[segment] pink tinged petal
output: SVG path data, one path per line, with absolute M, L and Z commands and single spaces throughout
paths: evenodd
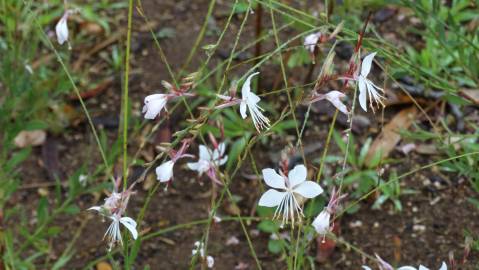
M 364 77 L 366 77 L 369 73 L 371 69 L 373 59 L 376 54 L 376 52 L 375 52 L 368 55 L 363 59 L 361 68 L 361 72 L 360 74 Z
M 270 189 L 264 193 L 261 197 L 258 204 L 259 206 L 272 207 L 278 206 L 282 201 L 286 195 L 288 193 L 286 192 L 280 192 L 276 190 L 272 189 Z
M 313 220 L 312 225 L 315 229 L 318 234 L 323 235 L 327 234 L 330 230 L 330 215 L 328 211 L 324 210 Z
M 366 112 L 367 112 L 367 88 L 365 80 L 361 75 L 358 80 L 359 94 L 359 103 L 362 109 Z
M 132 218 L 128 217 L 122 217 L 121 219 L 120 217 L 120 222 L 129 230 L 132 235 L 133 239 L 135 239 L 136 240 L 138 236 L 138 233 L 136 229 L 137 223 Z
M 313 198 L 317 196 L 323 192 L 323 190 L 320 186 L 320 185 L 312 181 L 305 181 L 294 188 L 294 192 L 306 198 Z
M 211 160 L 211 156 L 210 151 L 205 145 L 199 145 L 199 157 L 201 160 L 205 160 L 209 161 Z
M 380 269 L 381 270 L 394 270 L 394 269 L 390 264 L 385 261 L 379 256 L 376 253 L 375 255 L 378 261 L 378 265 Z M 416 270 L 415 268 L 414 270 Z
M 242 98 L 245 102 L 247 100 L 249 95 L 251 91 L 251 81 L 252 77 L 258 74 L 259 74 L 259 72 L 255 72 L 248 76 L 244 83 L 243 82 L 242 91 Z
M 223 100 L 231 100 L 232 98 L 233 97 L 229 96 L 217 94 L 217 97 Z
M 276 173 L 275 170 L 274 170 L 270 168 L 266 168 L 268 169 L 263 169 L 262 172 L 263 177 L 267 185 L 273 188 L 282 189 L 286 189 L 284 177 Z
M 296 165 L 289 173 L 288 175 L 289 185 L 292 189 L 293 188 L 302 183 L 306 180 L 307 174 L 307 170 L 305 166 L 303 165 Z
M 247 110 L 247 106 L 245 101 L 242 101 L 240 104 L 240 113 L 243 119 L 245 119 L 247 116 L 246 112 Z
M 174 162 L 170 160 L 162 164 L 156 168 L 157 180 L 159 180 L 161 182 L 166 182 L 170 180 L 173 176 L 173 168 Z
M 340 99 L 346 97 L 346 95 L 338 91 L 334 90 L 326 94 L 326 99 L 332 103 L 338 110 L 345 114 L 349 114 L 347 107 L 342 103 Z
M 67 19 L 68 17 L 66 13 L 58 22 L 55 28 L 56 32 L 57 40 L 60 45 L 61 45 L 68 40 L 69 33 L 67 23 Z

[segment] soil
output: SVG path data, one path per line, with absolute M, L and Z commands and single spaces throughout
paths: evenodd
M 434 170 L 424 170 L 401 180 L 401 187 L 417 190 L 418 194 L 401 196 L 403 212 L 395 212 L 391 203 L 384 204 L 381 210 L 372 210 L 370 200 L 361 202 L 359 211 L 353 214 L 346 214 L 338 220 L 341 238 L 369 254 L 378 254 L 384 259 L 396 265 L 425 265 L 437 270 L 442 260 L 446 262 L 451 251 L 457 260 L 462 258 L 464 247 L 464 229 L 470 230 L 474 236 L 479 234 L 479 211 L 465 199 L 476 196 L 467 182 L 452 175 L 437 175 Z M 207 218 L 210 208 L 210 183 L 204 178 L 200 181 L 196 175 L 178 167 L 175 172 L 175 180 L 167 191 L 159 190 L 153 198 L 141 227 L 144 233 L 156 231 L 170 226 Z M 170 27 L 176 31 L 174 37 L 159 40 L 173 69 L 177 71 L 184 62 L 200 28 L 208 8 L 209 0 L 185 1 L 144 0 L 143 4 L 147 18 L 157 23 L 155 31 Z M 140 113 L 143 97 L 162 89 L 161 80 L 170 80 L 149 32 L 136 31 L 145 23 L 140 16 L 135 15 L 133 42 L 133 66 L 136 71 L 131 80 L 131 98 L 134 117 L 141 119 Z M 137 258 L 136 270 L 148 265 L 152 269 L 185 269 L 189 267 L 194 242 L 200 239 L 206 227 L 202 224 L 177 230 L 143 242 Z M 72 239 L 76 230 L 84 220 L 88 220 L 74 246 L 75 254 L 65 269 L 80 269 L 97 258 L 106 254 L 106 244 L 101 240 L 107 227 L 94 213 L 83 211 L 76 216 L 62 216 L 54 223 L 62 228 L 62 233 L 52 244 L 55 251 L 49 257 L 58 257 Z M 49 140 L 54 142 L 60 160 L 58 169 L 63 179 L 77 171 L 87 160 L 87 170 L 93 170 L 101 161 L 89 128 L 84 122 L 67 129 L 64 134 L 54 137 L 49 135 Z M 256 265 L 251 255 L 240 224 L 233 221 L 223 221 L 212 224 L 208 253 L 215 257 L 215 269 L 234 269 L 239 265 L 247 265 L 246 269 L 255 269 Z M 25 206 L 35 206 L 44 190 L 51 203 L 55 201 L 50 168 L 44 164 L 41 148 L 37 148 L 21 169 L 22 184 L 34 188 L 21 188 L 10 204 L 21 204 Z M 87 106 L 97 118 L 113 120 L 113 125 L 103 126 L 110 143 L 117 135 L 117 118 L 111 116 L 119 113 L 121 80 L 117 78 L 105 92 L 87 101 Z M 239 204 L 242 215 L 250 217 L 260 195 L 257 181 L 244 179 L 244 175 L 254 172 L 247 161 L 232 183 L 232 193 L 243 198 Z M 267 245 L 269 235 L 257 231 L 257 223 L 253 222 L 246 227 L 264 269 L 286 269 L 284 259 L 268 252 Z M 346 246 L 338 244 L 332 255 L 326 262 L 317 265 L 317 269 L 359 269 L 364 263 L 364 258 Z M 325 140 L 332 109 L 318 108 L 326 114 L 314 112 L 310 121 L 314 126 L 307 126 L 305 144 L 310 146 Z M 270 156 L 279 153 L 290 140 L 287 135 L 265 145 L 257 145 L 254 150 L 258 166 L 276 166 Z M 412 153 L 406 158 L 400 154 L 393 153 L 407 162 L 391 166 L 399 172 L 406 172 L 420 164 L 429 164 L 431 160 Z M 140 212 L 148 191 L 139 186 L 129 205 L 128 213 L 133 215 Z M 221 1 L 215 10 L 213 20 L 221 30 L 226 18 L 221 11 L 227 10 L 226 1 Z M 232 19 L 233 29 L 227 33 L 224 51 L 228 51 L 242 18 L 240 14 Z M 75 201 L 80 209 L 87 209 L 98 199 L 103 200 L 104 193 L 97 198 L 92 195 L 85 195 Z M 473 269 L 479 260 L 479 254 L 473 251 L 460 269 Z M 267 89 L 272 87 L 275 79 L 269 79 L 268 73 L 276 74 L 276 67 L 269 71 L 263 68 L 262 85 Z M 254 39 L 254 20 L 250 20 L 242 37 L 245 41 Z M 204 52 L 200 49 L 187 71 L 193 71 L 205 57 Z M 219 216 L 232 214 L 226 202 L 219 210 Z M 313 159 L 319 157 L 323 151 L 322 146 L 308 155 Z M 216 35 L 206 35 L 203 45 L 216 41 Z M 239 239 L 238 245 L 225 245 L 233 235 Z M 173 115 L 170 123 L 161 127 L 175 132 Z M 221 59 L 221 55 L 216 55 L 211 64 L 212 68 Z M 303 118 L 306 108 L 298 108 L 298 116 Z M 130 153 L 136 152 L 136 141 L 131 142 Z M 35 207 L 27 210 L 27 216 L 35 216 Z M 372 120 L 370 131 L 380 124 Z M 314 257 L 317 249 L 314 245 L 309 252 Z M 330 151 L 339 155 L 339 151 L 333 147 Z M 77 103 L 73 105 L 77 111 L 81 110 Z M 357 136 L 359 141 L 364 141 L 366 137 Z M 293 75 L 291 80 L 303 79 Z M 151 145 L 145 151 L 154 151 Z M 264 49 L 273 45 L 266 43 Z M 195 143 L 191 149 L 198 149 Z M 47 182 L 44 188 L 37 188 Z M 249 53 L 254 55 L 254 48 Z

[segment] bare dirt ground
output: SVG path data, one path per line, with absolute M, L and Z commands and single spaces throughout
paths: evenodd
M 464 246 L 464 228 L 479 235 L 478 211 L 464 199 L 473 193 L 466 181 L 460 181 L 453 175 L 447 175 L 448 179 L 443 179 L 431 170 L 409 175 L 401 184 L 416 190 L 418 195 L 402 197 L 403 211 L 397 214 L 390 203 L 386 203 L 381 210 L 371 210 L 369 201 L 362 202 L 360 210 L 352 215 L 346 215 L 338 221 L 342 238 L 370 254 L 376 253 L 391 262 L 428 265 L 432 269 L 438 268 L 442 260 L 446 260 L 451 250 L 460 259 Z M 175 176 L 175 180 L 166 193 L 160 189 L 153 198 L 142 227 L 151 232 L 174 225 L 207 218 L 210 202 L 209 183 L 198 180 L 195 174 L 182 171 Z M 175 35 L 160 42 L 174 70 L 178 70 L 184 62 L 200 28 L 207 10 L 209 1 L 174 1 L 150 0 L 143 3 L 148 18 L 155 23 L 156 32 L 167 27 L 175 30 Z M 50 181 L 49 170 L 42 160 L 45 151 L 55 152 L 60 161 L 58 170 L 64 177 L 74 172 L 86 160 L 90 160 L 89 167 L 94 168 L 96 163 L 101 162 L 86 123 L 81 123 L 62 135 L 48 139 L 54 143 L 54 149 L 36 149 L 22 172 L 25 185 L 35 185 Z M 159 237 L 144 241 L 137 260 L 139 270 L 148 265 L 153 269 L 186 269 L 189 265 L 193 243 L 199 239 L 206 227 L 202 224 L 163 234 Z M 144 96 L 161 89 L 161 79 L 170 80 L 167 71 L 162 62 L 149 32 L 137 31 L 145 23 L 140 16 L 135 16 L 135 28 L 133 40 L 133 66 L 135 71 L 131 81 L 131 98 L 134 110 L 140 110 Z M 100 241 L 108 224 L 99 222 L 98 216 L 83 210 L 75 219 L 62 219 L 55 223 L 63 228 L 62 239 L 52 243 L 59 254 L 51 254 L 52 259 L 60 254 L 73 237 L 73 233 L 84 220 L 88 220 L 75 245 L 76 254 L 68 265 L 68 269 L 78 269 L 106 253 L 106 244 Z M 240 264 L 247 264 L 249 269 L 255 269 L 255 265 L 239 223 L 231 221 L 223 221 L 213 225 L 210 238 L 209 253 L 215 257 L 215 269 L 231 269 Z M 110 138 L 116 137 L 119 108 L 121 82 L 118 77 L 105 92 L 87 101 L 87 105 L 94 116 L 108 118 L 114 123 L 104 128 Z M 318 269 L 359 269 L 363 262 L 361 256 L 346 246 L 338 244 L 332 256 Z M 253 180 L 245 180 L 240 172 L 232 183 L 233 193 L 244 198 L 239 204 L 243 215 L 249 216 L 260 195 Z M 267 241 L 269 236 L 258 232 L 254 222 L 248 228 L 256 251 L 265 269 L 284 269 L 285 262 L 267 251 Z M 307 144 L 325 140 L 329 122 L 327 118 L 314 115 L 311 120 L 318 126 L 306 132 Z M 40 196 L 35 188 L 27 188 L 16 194 L 13 204 L 34 205 Z M 419 164 L 426 164 L 432 161 L 413 154 L 403 164 L 395 165 L 398 171 L 405 172 Z M 129 213 L 138 213 L 145 200 L 147 192 L 142 186 L 132 200 Z M 267 145 L 257 146 L 253 153 L 280 152 L 282 139 Z M 91 196 L 84 196 L 77 203 L 81 209 L 88 209 L 96 200 Z M 232 40 L 241 21 L 241 14 L 233 18 L 233 26 L 225 40 Z M 220 3 L 213 20 L 220 30 L 225 18 Z M 479 259 L 478 253 L 472 253 L 463 269 L 473 269 Z M 268 166 L 274 165 L 265 153 L 257 156 L 258 165 Z M 253 20 L 251 20 L 243 38 L 249 41 L 253 36 Z M 262 83 L 264 88 L 271 88 L 274 80 L 265 75 Z M 237 245 L 226 245 L 226 240 L 235 235 L 241 242 Z M 193 72 L 203 58 L 196 56 L 189 70 Z M 175 129 L 174 115 L 169 124 L 162 127 L 173 133 Z M 219 214 L 228 215 L 228 203 L 224 203 Z M 322 148 L 310 153 L 310 157 L 319 157 L 322 152 Z M 252 169 L 246 163 L 240 171 L 249 174 Z M 216 37 L 207 35 L 203 44 L 215 41 Z M 212 62 L 212 66 L 221 59 L 221 55 L 216 55 Z M 53 199 L 53 190 L 46 186 L 49 196 Z M 299 113 L 304 113 L 305 109 L 300 107 Z M 357 134 L 359 141 L 366 140 Z M 197 149 L 197 145 L 193 145 L 191 149 Z M 78 104 L 72 104 L 79 110 Z

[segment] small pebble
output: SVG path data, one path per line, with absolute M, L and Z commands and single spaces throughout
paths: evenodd
M 361 226 L 363 225 L 362 221 L 358 220 L 357 221 L 351 222 L 349 224 L 350 228 L 362 227 Z
M 413 230 L 419 232 L 424 232 L 426 230 L 426 226 L 425 225 L 421 225 L 417 224 L 415 225 L 413 225 Z

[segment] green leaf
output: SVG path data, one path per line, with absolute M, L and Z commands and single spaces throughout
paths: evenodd
M 47 231 L 47 235 L 51 236 L 55 236 L 59 234 L 61 231 L 62 233 L 62 228 L 58 226 L 52 226 L 50 227 L 49 227 Z
M 358 163 L 359 167 L 362 167 L 364 163 L 365 158 L 370 148 L 370 147 L 372 140 L 371 138 L 368 138 L 364 143 L 360 151 L 360 154 L 358 159 Z
M 54 270 L 64 269 L 64 266 L 69 262 L 71 258 L 74 253 L 72 252 L 69 253 L 64 255 L 59 258 L 52 267 L 51 269 Z
M 39 224 L 43 224 L 46 220 L 48 216 L 48 201 L 46 197 L 42 197 L 42 199 L 41 197 L 38 203 L 37 212 L 38 225 Z
M 479 209 L 479 200 L 475 198 L 470 197 L 466 199 L 468 200 L 467 201 L 474 205 L 475 207 Z
M 24 148 L 14 154 L 13 155 L 7 162 L 4 169 L 7 173 L 8 172 L 14 169 L 18 164 L 22 162 L 28 157 L 31 152 L 31 148 Z
M 240 155 L 246 146 L 249 139 L 251 135 L 248 133 L 241 138 L 235 141 L 235 142 L 232 146 L 230 151 L 228 155 L 228 159 L 227 163 L 226 168 L 228 171 L 232 169 L 233 165 L 237 164 Z
M 67 214 L 75 215 L 76 214 L 80 212 L 81 210 L 77 205 L 73 204 L 66 206 L 63 211 Z
M 280 240 L 276 240 L 270 239 L 268 242 L 268 249 L 271 253 L 276 254 L 280 253 L 282 250 L 282 241 Z
M 273 233 L 278 232 L 279 228 L 279 227 L 274 221 L 270 220 L 264 220 L 260 222 L 257 227 L 258 227 L 259 230 L 268 233 Z

